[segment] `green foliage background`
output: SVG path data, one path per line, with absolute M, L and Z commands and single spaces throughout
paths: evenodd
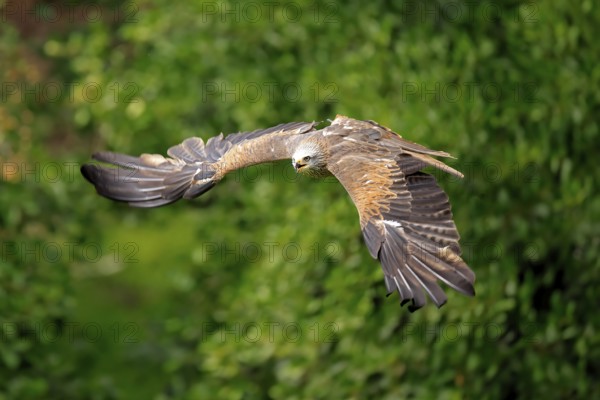
M 260 2 L 135 0 L 129 3 L 1 2 L 0 72 L 2 79 L 0 110 L 0 399 L 49 399 L 346 398 L 417 399 L 600 398 L 600 318 L 594 310 L 598 306 L 600 226 L 598 113 L 600 109 L 600 13 L 591 1 L 505 2 Z M 199 199 L 155 210 L 137 210 L 99 198 L 77 171 L 93 151 L 105 149 L 127 153 L 161 152 L 185 138 L 256 129 L 288 121 L 332 119 L 337 113 L 380 122 L 409 139 L 456 155 L 452 165 L 466 173 L 464 181 L 438 176 L 451 199 L 467 262 L 478 273 L 475 299 L 449 292 L 450 302 L 439 311 L 431 305 L 412 315 L 398 306 L 396 294 L 386 299 L 382 273 L 362 243 L 355 209 L 339 184 L 295 177 L 288 162 L 242 170 Z

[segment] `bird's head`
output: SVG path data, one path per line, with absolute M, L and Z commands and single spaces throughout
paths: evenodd
M 292 163 L 296 171 L 297 172 L 312 176 L 322 176 L 327 174 L 325 153 L 317 141 L 311 140 L 306 140 L 308 141 L 301 142 L 294 152 L 292 158 Z

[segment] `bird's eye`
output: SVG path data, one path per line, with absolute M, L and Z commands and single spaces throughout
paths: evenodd
M 306 162 L 310 161 L 311 157 L 310 156 L 306 156 L 302 159 Z

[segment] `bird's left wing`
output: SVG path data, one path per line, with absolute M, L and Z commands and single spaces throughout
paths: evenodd
M 445 170 L 452 169 L 444 164 L 423 154 L 424 148 L 415 148 L 412 143 L 402 149 L 395 144 L 400 153 L 379 152 L 367 142 L 362 143 L 352 138 L 352 134 L 345 134 L 339 151 L 334 151 L 327 167 L 346 189 L 358 210 L 362 232 L 371 255 L 381 262 L 388 292 L 398 291 L 403 305 L 412 300 L 411 311 L 422 307 L 426 301 L 424 290 L 439 308 L 448 298 L 438 284 L 438 280 L 466 295 L 474 295 L 474 274 L 460 256 L 459 235 L 453 220 L 447 195 L 437 184 L 434 176 L 418 171 L 427 165 L 432 165 Z
M 100 195 L 114 200 L 126 202 L 135 207 L 156 207 L 172 203 L 182 198 L 193 198 L 199 196 L 209 190 L 229 172 L 251 165 L 290 158 L 290 142 L 297 136 L 314 130 L 316 123 L 294 122 L 255 131 L 228 135 L 224 137 L 222 134 L 211 138 L 206 143 L 199 137 L 188 138 L 178 145 L 169 148 L 167 157 L 156 154 L 143 154 L 138 157 L 109 152 L 100 152 L 93 155 L 94 159 L 105 164 L 86 164 L 82 166 L 81 171 L 84 177 L 93 184 Z

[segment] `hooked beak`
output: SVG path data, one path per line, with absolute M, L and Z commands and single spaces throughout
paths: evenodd
M 307 164 L 302 164 L 302 163 L 297 161 L 294 163 L 294 167 L 296 171 L 298 171 Z

